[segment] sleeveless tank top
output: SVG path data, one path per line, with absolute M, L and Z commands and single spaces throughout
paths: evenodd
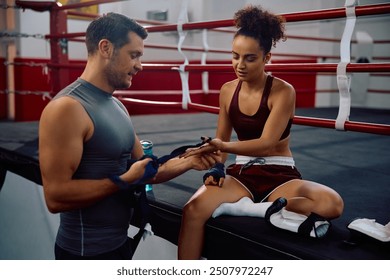
M 229 116 L 230 120 L 239 140 L 249 140 L 259 138 L 261 137 L 264 127 L 270 113 L 267 103 L 272 88 L 273 76 L 268 75 L 266 81 L 263 92 L 261 101 L 258 109 L 255 114 L 250 116 L 245 114 L 240 111 L 239 106 L 239 93 L 242 85 L 242 81 L 239 81 L 232 98 L 229 108 Z M 292 123 L 292 119 L 290 119 L 286 128 L 280 139 L 280 140 L 284 139 L 289 136 Z
M 74 82 L 57 94 L 55 98 L 59 98 L 63 96 L 69 96 L 80 102 L 93 122 L 94 132 L 92 136 L 84 145 L 81 161 L 73 177 L 75 179 L 104 179 L 110 174 L 123 174 L 127 169 L 127 163 L 135 141 L 134 129 L 130 118 L 124 106 L 118 99 L 87 82 L 79 78 Z M 75 255 L 86 256 L 101 254 L 118 248 L 126 241 L 129 223 L 132 216 L 132 207 L 130 193 L 118 192 L 88 207 L 77 210 L 60 212 L 60 224 L 56 239 L 57 245 Z

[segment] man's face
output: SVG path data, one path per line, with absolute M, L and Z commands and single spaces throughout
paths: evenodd
M 137 72 L 142 70 L 141 58 L 143 54 L 144 48 L 144 44 L 143 39 L 133 32 L 129 32 L 129 43 L 123 46 L 119 49 L 115 49 L 107 66 L 105 70 L 108 80 L 109 85 L 115 90 L 118 89 L 128 89 L 131 85 L 133 76 L 136 75 Z

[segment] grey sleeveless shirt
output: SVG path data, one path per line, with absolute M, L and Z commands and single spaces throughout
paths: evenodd
M 74 82 L 57 94 L 55 98 L 59 98 L 63 96 L 69 96 L 80 102 L 93 122 L 94 132 L 91 138 L 84 144 L 82 157 L 79 166 L 72 179 L 104 179 L 110 174 L 121 174 L 126 171 L 127 163 L 135 141 L 134 129 L 127 111 L 121 102 L 110 94 L 79 78 Z M 114 194 L 88 207 L 77 210 L 69 211 L 60 213 L 60 224 L 56 240 L 57 245 L 71 253 L 82 256 L 87 256 L 101 254 L 118 248 L 126 241 L 129 224 L 132 215 L 131 194 L 122 191 Z

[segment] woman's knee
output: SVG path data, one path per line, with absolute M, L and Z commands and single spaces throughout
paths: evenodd
M 334 192 L 331 197 L 332 212 L 333 212 L 332 218 L 337 218 L 341 216 L 343 212 L 344 208 L 344 203 L 342 197 L 336 192 Z
M 317 207 L 316 207 L 318 212 L 323 212 L 321 213 L 317 213 L 329 219 L 334 219 L 339 217 L 342 215 L 344 208 L 344 204 L 343 200 L 339 194 L 333 190 L 332 189 L 328 189 L 328 190 L 318 193 L 318 197 L 314 200 Z
M 329 187 L 321 184 L 308 181 L 302 181 L 303 183 L 298 190 L 298 195 L 311 199 L 314 203 L 315 212 L 316 211 L 320 213 L 316 213 L 322 215 L 327 218 L 332 219 L 340 217 L 342 215 L 344 208 L 344 203 L 342 198 L 336 191 Z
M 205 214 L 202 205 L 201 207 L 201 202 L 196 199 L 189 201 L 184 207 L 183 210 L 183 217 L 186 221 L 195 222 L 204 222 L 209 218 L 206 213 Z

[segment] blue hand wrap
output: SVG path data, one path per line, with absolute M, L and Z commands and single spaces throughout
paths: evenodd
M 108 176 L 110 180 L 116 184 L 122 191 L 130 190 L 134 189 L 134 186 L 138 185 L 142 185 L 155 176 L 157 173 L 159 165 L 157 157 L 153 155 L 145 155 L 139 160 L 142 160 L 146 158 L 151 158 L 152 160 L 153 161 L 149 161 L 145 167 L 145 169 L 144 173 L 142 177 L 136 181 L 131 183 L 127 183 L 127 182 L 122 180 L 118 175 L 110 175 Z M 128 163 L 128 169 L 130 168 L 132 164 L 136 162 L 138 160 L 129 160 Z
M 225 167 L 223 163 L 217 163 L 213 166 L 215 167 L 210 168 L 203 176 L 203 182 L 205 182 L 208 177 L 211 175 L 218 184 L 221 178 L 225 178 L 225 170 L 224 172 Z
M 125 181 L 121 179 L 118 175 L 109 175 L 108 178 L 117 186 L 118 186 L 121 191 L 126 191 L 130 189 L 131 187 L 131 185 Z
M 122 190 L 127 190 L 132 189 L 134 185 L 139 185 L 146 184 L 149 179 L 153 178 L 157 174 L 159 166 L 163 164 L 169 160 L 182 154 L 189 148 L 193 148 L 198 147 L 208 142 L 213 138 L 210 137 L 201 137 L 202 142 L 197 144 L 193 145 L 182 146 L 174 150 L 168 155 L 163 156 L 159 158 L 153 155 L 144 155 L 140 160 L 147 158 L 153 159 L 146 165 L 144 174 L 141 178 L 134 182 L 130 184 L 120 179 L 119 175 L 110 175 L 109 178 L 112 181 Z M 133 159 L 129 159 L 127 163 L 127 171 L 131 166 L 131 165 L 137 161 Z M 224 170 L 223 172 L 224 166 L 222 163 L 222 169 L 223 177 L 225 177 Z
M 140 159 L 142 160 L 146 158 L 151 158 L 152 160 L 148 162 L 145 168 L 145 171 L 142 177 L 136 181 L 131 184 L 145 184 L 145 183 L 156 175 L 158 171 L 159 166 L 158 159 L 156 156 L 152 155 L 145 155 Z

